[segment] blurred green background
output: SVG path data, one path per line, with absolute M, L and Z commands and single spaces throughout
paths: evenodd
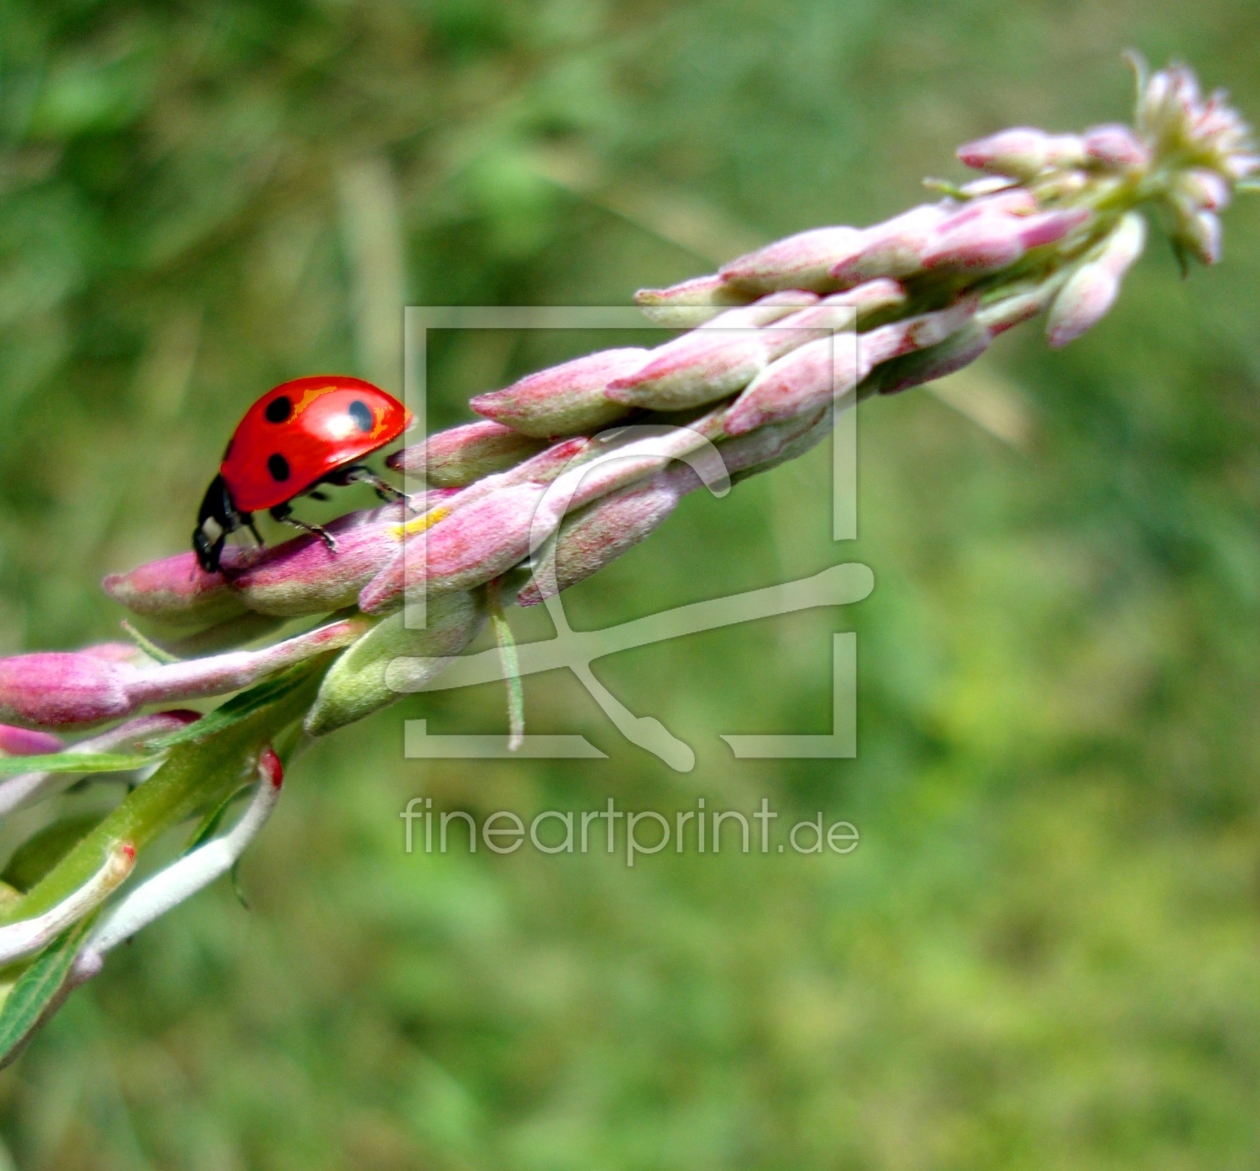
M 1069 350 L 1051 355 L 1033 327 L 1012 334 L 941 397 L 919 391 L 862 409 L 860 541 L 832 544 L 825 448 L 715 500 L 692 496 L 656 537 L 569 596 L 574 625 L 592 627 L 858 560 L 874 568 L 876 591 L 860 605 L 728 629 L 613 657 L 597 672 L 634 712 L 656 716 L 697 749 L 697 768 L 683 775 L 623 742 L 572 678 L 555 672 L 526 683 L 531 732 L 583 732 L 610 755 L 601 762 L 404 761 L 402 719 L 425 715 L 431 732 L 503 730 L 497 687 L 413 698 L 331 738 L 299 761 L 278 813 L 243 865 L 248 913 L 224 882 L 142 934 L 0 1078 L 0 1134 L 21 1168 L 712 1169 L 1255 1168 L 1260 1162 L 1260 859 L 1257 619 L 1260 608 L 1260 216 L 1246 201 L 1226 215 L 1226 261 L 1181 283 L 1168 251 L 1152 247 L 1110 318 Z M 237 417 L 271 383 L 326 368 L 370 376 L 397 390 L 400 304 L 626 304 L 634 289 L 698 274 L 754 243 L 823 223 L 875 221 L 919 201 L 923 174 L 958 176 L 954 146 L 1009 124 L 1065 129 L 1128 117 L 1132 85 L 1119 51 L 1182 57 L 1260 117 L 1260 10 L 1232 1 L 768 0 L 673 4 L 644 0 L 196 3 L 29 0 L 0 4 L 0 649 L 4 654 L 115 637 L 120 614 L 96 589 L 101 574 L 184 548 L 201 493 Z M 647 808 L 756 808 L 853 820 L 863 841 L 849 857 L 660 854 L 628 870 L 620 857 L 404 855 L 399 810 L 417 795 L 444 809 Z M 830 717 L 830 632 L 859 632 L 859 758 L 848 762 L 736 762 L 718 732 L 824 732 Z M 432 426 L 466 420 L 463 399 L 553 357 L 541 338 L 452 335 L 434 349 Z

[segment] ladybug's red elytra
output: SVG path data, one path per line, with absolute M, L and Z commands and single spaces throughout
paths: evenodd
M 392 396 L 365 380 L 343 375 L 315 375 L 286 382 L 267 392 L 249 408 L 227 444 L 219 471 L 204 496 L 192 542 L 200 565 L 208 572 L 217 572 L 227 535 L 244 526 L 261 542 L 251 514 L 265 508 L 273 518 L 320 536 L 332 551 L 336 540 L 322 528 L 293 518 L 289 502 L 304 493 L 326 500 L 316 489 L 322 484 L 370 483 L 384 498 L 400 498 L 402 494 L 357 461 L 396 439 L 412 422 L 412 414 Z

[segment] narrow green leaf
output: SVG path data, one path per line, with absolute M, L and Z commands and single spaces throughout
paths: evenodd
M 183 661 L 179 657 L 162 648 L 144 635 L 128 621 L 124 620 L 120 624 L 124 631 L 149 657 L 162 664 L 173 664 Z
M 252 787 L 247 785 L 229 794 L 217 805 L 208 812 L 195 830 L 183 852 L 186 855 L 210 839 L 217 831 L 229 807 Z
M 180 744 L 203 740 L 247 719 L 256 712 L 286 696 L 304 683 L 309 673 L 310 664 L 304 663 L 292 668 L 241 693 L 195 722 L 175 731 L 145 742 L 146 747 L 152 750 L 164 750 Z
M 0 757 L 0 776 L 33 772 L 88 773 L 130 771 L 154 762 L 156 753 L 145 754 L 85 753 L 62 752 L 54 754 Z
M 241 882 L 240 871 L 242 859 L 238 858 L 229 871 L 229 875 L 233 891 L 242 908 L 248 911 L 252 909 L 245 893 Z
M 78 923 L 49 947 L 25 970 L 11 989 L 0 1008 L 0 1069 L 9 1064 L 19 1055 L 35 1032 L 58 1007 L 69 991 L 68 982 L 75 958 L 94 917 L 90 917 Z
M 499 596 L 498 581 L 489 584 L 486 590 L 488 612 L 503 666 L 507 693 L 507 706 L 509 722 L 509 748 L 514 752 L 523 743 L 525 724 L 523 688 L 515 638 L 506 616 Z

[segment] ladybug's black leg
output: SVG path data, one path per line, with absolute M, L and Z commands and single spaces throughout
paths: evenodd
M 288 502 L 272 507 L 269 511 L 273 519 L 317 536 L 321 539 L 330 552 L 337 552 L 337 542 L 334 536 L 321 526 L 304 522 L 292 515 Z
M 353 465 L 343 471 L 338 477 L 343 484 L 365 483 L 371 486 L 382 500 L 391 501 L 408 500 L 407 495 L 393 485 L 377 475 L 364 465 Z

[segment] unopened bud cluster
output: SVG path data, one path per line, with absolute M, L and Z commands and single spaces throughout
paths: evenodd
M 501 599 L 531 606 L 598 571 L 662 524 L 686 493 L 721 478 L 743 479 L 803 453 L 827 434 L 836 413 L 866 398 L 930 382 L 975 360 L 1007 328 L 1041 315 L 1053 347 L 1076 339 L 1106 315 L 1147 240 L 1144 204 L 1162 208 L 1179 252 L 1210 264 L 1220 259 L 1219 216 L 1237 186 L 1260 166 L 1241 120 L 1219 94 L 1204 100 L 1190 71 L 1175 67 L 1141 80 L 1135 128 L 1105 124 L 1075 136 L 1017 127 L 968 144 L 957 155 L 982 176 L 960 187 L 939 184 L 943 197 L 870 227 L 833 226 L 806 231 L 734 260 L 717 272 L 636 297 L 651 322 L 687 331 L 654 349 L 620 348 L 588 354 L 471 400 L 481 418 L 392 455 L 389 466 L 424 480 L 424 490 L 401 503 L 347 515 L 329 526 L 336 548 L 308 534 L 266 550 L 227 549 L 221 573 L 206 574 L 190 551 L 106 579 L 104 587 L 142 627 L 148 652 L 123 644 L 0 660 L 0 749 L 9 754 L 73 752 L 88 744 L 144 744 L 133 732 L 142 709 L 239 691 L 287 672 L 308 671 L 321 681 L 303 719 L 307 735 L 320 735 L 367 715 L 420 685 L 469 644 Z M 0 783 L 0 813 L 60 787 L 37 769 Z M 129 870 L 111 853 L 74 911 L 96 906 Z M 295 619 L 323 618 L 315 627 L 257 650 L 235 650 Z M 69 749 L 47 730 L 113 726 Z M 125 927 L 170 900 L 153 889 L 120 923 Z M 403 603 L 425 598 L 424 626 L 405 621 Z M 64 910 L 33 936 L 27 927 L 18 952 L 65 922 Z M 270 806 L 263 802 L 239 824 L 257 828 Z M 196 875 L 218 874 L 226 845 Z M 266 793 L 271 757 L 255 756 Z M 162 718 L 173 726 L 196 717 L 175 710 Z M 416 665 L 400 680 L 396 660 Z M 180 661 L 158 661 L 161 647 Z

